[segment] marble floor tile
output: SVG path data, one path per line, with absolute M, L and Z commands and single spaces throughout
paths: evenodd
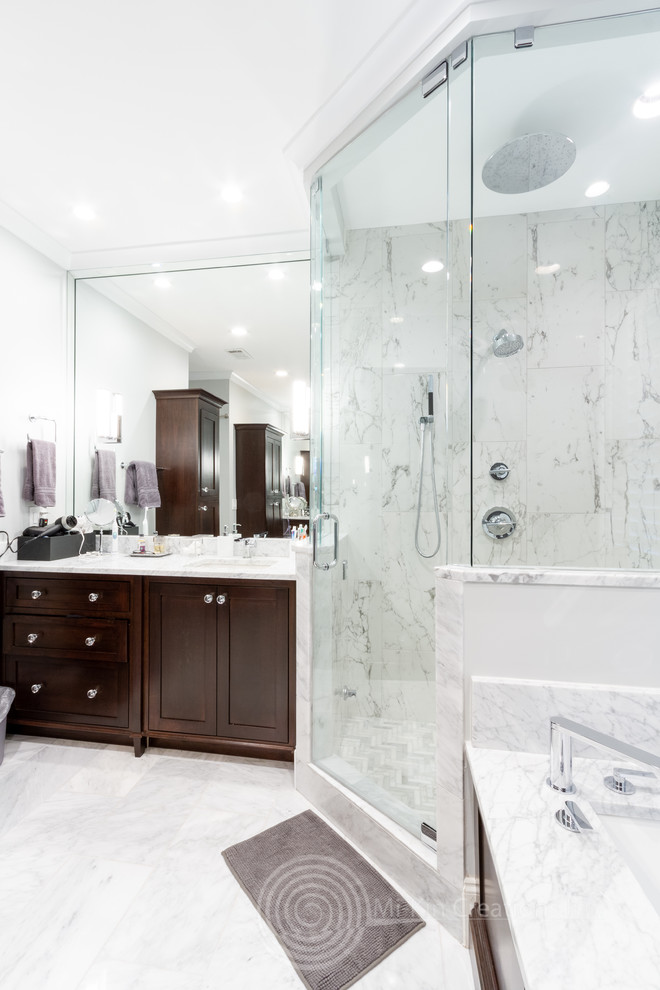
M 291 765 L 175 751 L 150 750 L 138 761 L 127 748 L 9 736 L 0 773 L 0 984 L 4 990 L 218 990 L 293 990 L 303 986 L 279 944 L 227 868 L 221 850 L 309 807 L 308 802 L 294 789 Z M 368 990 L 413 986 L 417 989 L 474 990 L 468 953 L 403 892 L 428 925 L 355 985 Z

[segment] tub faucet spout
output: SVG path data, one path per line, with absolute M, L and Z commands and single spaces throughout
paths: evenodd
M 616 754 L 647 770 L 651 770 L 653 775 L 660 772 L 660 757 L 628 744 L 559 715 L 550 718 L 550 773 L 547 783 L 554 789 L 564 793 L 574 793 L 576 789 L 573 781 L 572 770 L 572 746 L 574 738 L 591 744 L 610 753 Z

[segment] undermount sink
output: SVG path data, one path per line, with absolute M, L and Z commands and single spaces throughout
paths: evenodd
M 186 567 L 195 568 L 209 568 L 222 569 L 228 567 L 232 567 L 237 569 L 256 568 L 260 569 L 271 566 L 276 562 L 277 558 L 271 557 L 254 557 L 250 558 L 236 557 L 223 558 L 215 557 L 207 557 L 205 558 L 196 558 L 186 564 Z
M 603 826 L 659 915 L 660 913 L 660 858 L 658 854 L 660 847 L 660 820 L 656 818 L 649 819 L 598 813 Z

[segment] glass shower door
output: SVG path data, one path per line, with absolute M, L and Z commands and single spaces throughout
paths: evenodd
M 435 824 L 435 724 L 434 567 L 447 561 L 447 298 L 449 261 L 447 215 L 447 86 L 424 100 L 419 90 L 408 96 L 325 167 L 313 186 L 312 425 L 312 514 L 321 516 L 316 525 L 316 565 L 313 571 L 313 760 L 317 765 L 419 838 L 422 823 Z

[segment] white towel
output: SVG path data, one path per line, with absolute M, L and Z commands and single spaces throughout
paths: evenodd
M 142 508 L 162 506 L 159 492 L 156 468 L 153 463 L 145 461 L 131 461 L 126 468 L 125 494 L 124 499 L 125 503 L 138 506 Z
M 56 446 L 54 442 L 34 439 L 28 441 L 26 456 L 26 472 L 22 495 L 24 499 L 42 507 L 54 506 L 56 501 Z

